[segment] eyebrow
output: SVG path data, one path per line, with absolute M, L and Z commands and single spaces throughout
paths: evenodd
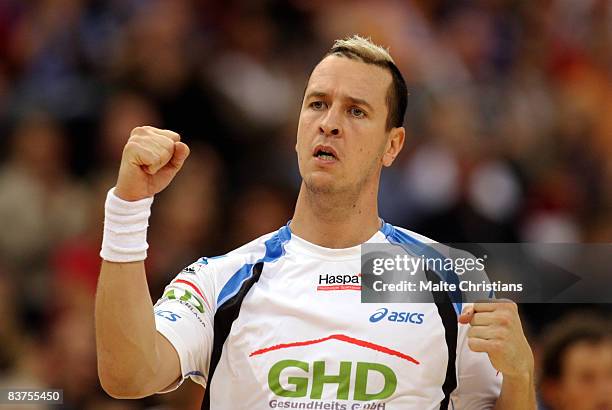
M 371 104 L 369 104 L 366 100 L 359 98 L 350 96 L 346 96 L 343 98 L 353 104 L 360 105 L 367 107 L 371 112 L 375 111 Z M 323 98 L 328 96 L 328 94 L 324 92 L 315 90 L 307 94 L 305 100 L 315 97 Z

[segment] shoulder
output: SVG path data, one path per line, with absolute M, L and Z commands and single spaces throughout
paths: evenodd
M 446 257 L 469 259 L 473 259 L 476 257 L 469 252 L 459 248 L 453 247 L 448 244 L 442 243 L 413 231 L 397 226 L 392 225 L 385 223 L 389 227 L 381 229 L 391 243 L 397 243 L 409 245 L 416 245 L 418 250 L 425 248 L 433 250 Z
M 435 244 L 439 242 L 423 235 L 407 229 L 402 227 L 396 226 L 386 222 L 385 221 L 381 229 L 382 233 L 386 236 L 388 240 L 392 242 L 407 243 L 420 243 Z
M 277 232 L 270 232 L 236 248 L 223 255 L 208 257 L 201 257 L 197 262 L 208 265 L 221 265 L 233 261 L 247 261 L 252 259 L 256 259 L 265 253 L 265 243 Z
M 206 272 L 224 275 L 230 275 L 246 265 L 252 265 L 264 260 L 277 257 L 284 253 L 284 245 L 290 238 L 290 233 L 287 227 L 285 226 L 276 231 L 265 234 L 225 254 L 217 256 L 206 256 L 200 258 L 186 269 L 200 273 Z

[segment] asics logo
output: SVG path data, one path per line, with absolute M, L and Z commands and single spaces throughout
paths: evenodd
M 371 315 L 369 319 L 370 323 L 376 323 L 386 318 L 386 320 L 392 322 L 403 323 L 422 324 L 424 321 L 424 313 L 414 312 L 403 312 L 393 311 L 389 312 L 388 308 L 381 308 Z

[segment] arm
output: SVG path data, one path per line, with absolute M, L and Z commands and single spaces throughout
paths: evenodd
M 97 351 L 98 355 L 98 372 L 103 389 L 112 396 L 119 398 L 135 398 L 147 396 L 159 391 L 176 382 L 181 376 L 178 355 L 172 345 L 160 334 L 156 331 L 152 303 L 148 290 L 143 262 L 123 263 L 115 263 L 104 261 L 102 265 L 95 306 Z
M 494 408 L 496 410 L 511 410 L 536 409 L 536 402 L 533 370 L 521 376 L 504 376 L 501 393 Z
M 143 397 L 165 388 L 181 377 L 178 354 L 172 345 L 156 330 L 152 303 L 148 290 L 144 265 L 146 254 L 146 229 L 152 197 L 168 185 L 181 167 L 190 151 L 176 133 L 151 127 L 138 127 L 133 130 L 124 150 L 118 179 L 114 194 L 109 194 L 106 209 L 105 230 L 102 253 L 103 261 L 96 295 L 95 310 L 96 338 L 99 376 L 102 386 L 111 396 L 125 398 Z M 140 225 L 134 230 L 133 219 L 138 219 Z M 109 246 L 112 237 L 116 242 Z

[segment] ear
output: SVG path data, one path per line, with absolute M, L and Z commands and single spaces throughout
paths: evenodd
M 405 131 L 404 127 L 395 127 L 390 131 L 390 135 L 387 142 L 386 149 L 384 153 L 382 158 L 382 162 L 385 167 L 389 167 L 394 161 L 397 156 L 400 152 L 404 144 L 405 138 Z

